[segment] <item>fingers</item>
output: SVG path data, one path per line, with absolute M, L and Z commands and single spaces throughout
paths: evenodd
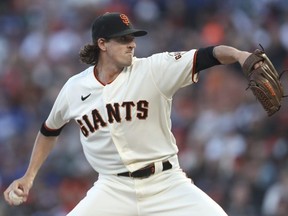
M 15 183 L 13 186 L 13 182 L 4 192 L 4 197 L 6 201 L 9 205 L 14 205 L 13 200 L 10 199 L 12 198 L 8 195 L 12 192 L 10 191 L 17 191 L 14 189 L 15 185 L 14 187 Z M 18 193 L 20 194 L 19 190 Z
M 25 194 L 24 190 L 21 188 L 17 188 L 13 190 L 14 192 L 17 196 L 22 198 L 24 202 L 27 200 L 28 194 Z
M 12 190 L 16 195 L 16 196 L 21 197 L 23 200 L 23 202 L 27 201 L 28 196 L 30 188 L 30 186 L 24 182 L 21 181 L 21 179 L 17 179 L 19 180 L 16 180 L 12 183 L 10 185 L 4 192 L 4 198 L 9 205 L 14 205 L 13 200 L 11 200 L 11 196 L 9 196 L 9 194 Z
M 3 195 L 4 193 L 4 198 L 6 202 L 10 205 L 12 205 L 13 204 L 11 200 L 10 199 L 8 194 L 10 193 L 11 189 L 9 189 L 9 187 L 4 191 Z
M 254 69 L 256 69 L 262 65 L 264 63 L 261 61 L 259 62 L 254 65 Z

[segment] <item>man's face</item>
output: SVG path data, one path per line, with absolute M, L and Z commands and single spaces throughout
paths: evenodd
M 109 39 L 106 43 L 107 51 L 107 56 L 111 59 L 108 61 L 113 61 L 110 63 L 113 63 L 120 67 L 123 67 L 130 66 L 132 62 L 132 59 L 134 55 L 134 51 L 136 47 L 135 39 L 133 35 L 124 35 L 126 36 L 117 37 Z

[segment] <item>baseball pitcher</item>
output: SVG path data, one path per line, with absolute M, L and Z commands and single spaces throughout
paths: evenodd
M 68 215 L 69 216 L 220 216 L 226 215 L 222 208 L 192 182 L 181 169 L 178 162 L 176 141 L 171 131 L 171 109 L 173 96 L 179 89 L 197 82 L 199 77 L 199 72 L 207 68 L 221 64 L 239 63 L 242 67 L 247 58 L 254 54 L 228 46 L 220 45 L 180 52 L 167 52 L 155 54 L 146 58 L 138 58 L 133 55 L 136 47 L 135 37 L 147 35 L 146 31 L 134 28 L 126 15 L 119 13 L 105 13 L 94 20 L 92 27 L 92 43 L 84 46 L 80 52 L 80 60 L 89 65 L 87 69 L 71 77 L 62 88 L 49 115 L 43 124 L 36 138 L 29 165 L 24 176 L 11 183 L 4 193 L 6 201 L 13 206 L 26 201 L 38 171 L 51 151 L 63 129 L 72 119 L 79 125 L 81 143 L 87 160 L 100 176 L 88 193 Z M 255 68 L 263 68 L 265 63 L 261 56 L 255 61 L 250 61 L 248 78 Z

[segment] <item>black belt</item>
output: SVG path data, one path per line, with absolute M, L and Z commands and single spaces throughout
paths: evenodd
M 136 178 L 147 178 L 155 173 L 155 165 L 154 163 L 133 172 L 125 172 L 117 174 L 119 176 L 131 177 Z M 166 161 L 162 163 L 163 167 L 162 171 L 168 170 L 172 168 L 172 164 L 168 161 Z

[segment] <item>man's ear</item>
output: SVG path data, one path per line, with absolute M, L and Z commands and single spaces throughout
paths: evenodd
M 99 50 L 106 51 L 105 39 L 101 38 L 100 37 L 97 41 L 98 45 L 98 47 L 101 49 Z

